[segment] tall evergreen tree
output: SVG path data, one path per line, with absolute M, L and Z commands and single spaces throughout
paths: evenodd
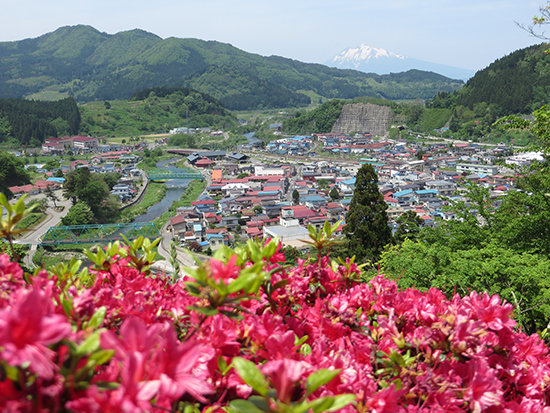
M 356 255 L 359 260 L 371 260 L 375 261 L 379 258 L 384 246 L 392 242 L 392 233 L 391 229 L 388 225 L 388 217 L 386 212 L 387 206 L 377 185 L 378 177 L 372 165 L 366 164 L 361 167 L 356 176 L 356 180 L 355 189 L 348 213 L 346 215 L 346 224 L 344 228 L 344 233 L 349 242 L 350 254 Z

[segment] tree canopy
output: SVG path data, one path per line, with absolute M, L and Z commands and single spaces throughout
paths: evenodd
M 12 196 L 11 191 L 7 188 L 14 186 L 20 186 L 30 183 L 30 177 L 28 173 L 24 168 L 24 162 L 15 156 L 5 151 L 0 151 L 0 192 L 7 196 Z
M 344 234 L 349 241 L 350 255 L 355 255 L 361 260 L 376 260 L 380 255 L 384 247 L 388 244 L 392 242 L 392 234 L 391 229 L 388 224 L 388 217 L 386 211 L 387 205 L 382 196 L 377 185 L 378 179 L 377 175 L 372 165 L 366 163 L 359 170 L 356 176 L 356 180 L 354 194 L 346 218 L 346 224 L 344 228 Z

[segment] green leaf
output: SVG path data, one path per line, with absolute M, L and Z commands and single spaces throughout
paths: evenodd
M 106 315 L 106 307 L 102 306 L 95 312 L 89 321 L 86 327 L 90 327 L 99 328 L 103 322 Z
M 343 395 L 338 395 L 334 397 L 334 402 L 332 406 L 327 410 L 327 412 L 331 412 L 339 410 L 353 402 L 356 398 L 357 397 L 353 394 L 341 394 Z
M 115 352 L 115 350 L 101 350 L 94 353 L 90 356 L 88 360 L 92 360 L 95 364 L 96 365 L 102 365 L 106 363 L 114 356 Z
M 116 390 L 120 385 L 119 383 L 111 382 L 95 382 L 94 384 L 101 390 Z
M 309 337 L 306 335 L 299 339 L 297 335 L 295 335 L 295 346 L 300 346 L 307 341 Z
M 261 372 L 256 365 L 252 362 L 245 359 L 239 357 L 235 357 L 232 362 L 237 372 L 244 382 L 250 386 L 259 394 L 266 397 L 268 391 L 267 384 L 265 378 Z
M 251 272 L 249 273 L 245 273 L 241 272 L 241 274 L 238 278 L 233 281 L 229 285 L 227 289 L 228 294 L 231 294 L 243 289 L 248 285 L 251 284 L 255 277 L 259 276 L 258 275 Z
M 201 292 L 201 286 L 198 284 L 194 282 L 192 282 L 188 281 L 190 282 L 185 282 L 185 285 L 190 293 L 194 295 L 199 295 Z
M 229 403 L 230 407 L 235 410 L 241 413 L 261 413 L 264 411 L 262 410 L 261 410 L 252 403 L 246 400 L 234 400 Z
M 209 307 L 202 307 L 190 306 L 186 308 L 190 310 L 196 311 L 203 314 L 208 316 L 212 316 L 218 314 L 219 311 L 216 309 Z
M 99 349 L 100 345 L 100 335 L 103 330 L 97 330 L 91 335 L 78 347 L 76 352 L 77 356 L 83 356 L 90 353 L 95 351 L 95 350 Z
M 280 288 L 284 287 L 291 281 L 288 279 L 284 279 L 280 280 L 273 285 L 273 291 Z
M 72 301 L 68 299 L 63 299 L 62 297 L 61 302 L 62 306 L 66 314 L 69 318 L 70 319 L 72 318 L 72 314 L 73 306 Z
M 313 373 L 307 378 L 306 385 L 306 390 L 308 396 L 314 392 L 320 387 L 328 383 L 341 373 L 341 369 L 333 370 L 326 369 L 322 369 Z
M 318 413 L 327 411 L 334 403 L 334 397 L 329 396 L 323 397 L 312 401 L 303 405 L 306 409 L 300 412 L 308 412 L 310 409 L 314 413 Z
M 300 353 L 306 356 L 312 353 L 312 349 L 310 345 L 306 343 L 305 343 L 301 346 L 300 351 Z
M 252 403 L 259 409 L 263 411 L 270 411 L 270 407 L 269 403 L 266 398 L 265 398 L 261 396 L 250 396 L 248 400 L 248 401 Z
M 219 356 L 218 359 L 218 367 L 220 371 L 224 376 L 227 371 L 228 367 L 227 365 L 227 361 L 221 356 Z
M 400 353 L 396 352 L 392 352 L 389 357 L 394 363 L 402 367 L 406 365 L 405 359 L 404 358 Z

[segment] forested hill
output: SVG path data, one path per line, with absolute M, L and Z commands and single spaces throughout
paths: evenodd
M 47 102 L 33 101 L 15 98 L 0 99 L 0 143 L 8 143 L 17 146 L 23 145 L 38 146 L 48 137 L 70 134 L 77 134 L 80 128 L 80 115 L 79 110 L 73 98 L 68 98 L 54 102 Z
M 141 30 L 122 32 L 112 35 L 100 32 L 92 27 L 82 25 L 64 27 L 37 38 L 11 42 L 0 42 L 0 97 L 21 97 L 50 100 L 72 96 L 79 102 L 127 99 L 137 90 L 161 86 L 183 86 L 207 93 L 218 99 L 229 109 L 296 107 L 307 105 L 311 98 L 353 98 L 359 96 L 370 96 L 391 99 L 431 98 L 439 91 L 451 92 L 464 86 L 462 81 L 449 79 L 433 73 L 413 71 L 407 75 L 395 74 L 381 76 L 350 70 L 341 70 L 317 64 L 308 64 L 276 56 L 266 57 L 245 52 L 228 44 L 195 39 L 163 38 Z
M 550 55 L 544 52 L 550 47 L 546 44 L 541 44 L 518 50 L 498 60 L 479 72 L 467 82 L 466 86 L 457 94 L 457 104 L 472 108 L 477 104 L 483 102 L 497 105 L 499 115 L 504 115 L 518 113 L 530 113 L 544 105 L 548 104 L 550 100 Z

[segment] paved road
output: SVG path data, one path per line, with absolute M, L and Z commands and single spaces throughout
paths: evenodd
M 61 221 L 61 218 L 65 216 L 72 204 L 70 200 L 63 199 L 62 190 L 57 190 L 53 192 L 61 199 L 55 203 L 58 207 L 62 207 L 64 208 L 60 211 L 53 209 L 53 203 L 48 200 L 48 208 L 46 212 L 47 218 L 30 231 L 25 233 L 22 237 L 15 241 L 19 244 L 30 244 L 31 247 L 29 252 L 24 259 L 24 263 L 28 266 L 32 266 L 32 259 L 37 249 L 37 245 L 40 243 L 40 239 L 44 236 L 50 227 L 58 225 Z M 27 203 L 34 199 L 42 199 L 46 196 L 42 193 L 37 195 L 31 196 L 26 198 Z
M 61 218 L 65 216 L 72 204 L 70 200 L 66 200 L 62 198 L 62 190 L 58 190 L 53 192 L 55 192 L 61 200 L 56 202 L 58 207 L 63 207 L 63 210 L 57 211 L 53 209 L 53 203 L 48 200 L 47 218 L 31 231 L 27 232 L 23 237 L 18 240 L 18 243 L 35 245 L 39 244 L 39 240 L 47 231 L 51 227 L 57 225 L 61 222 Z M 39 199 L 44 198 L 43 193 L 27 198 L 27 202 L 33 199 Z

